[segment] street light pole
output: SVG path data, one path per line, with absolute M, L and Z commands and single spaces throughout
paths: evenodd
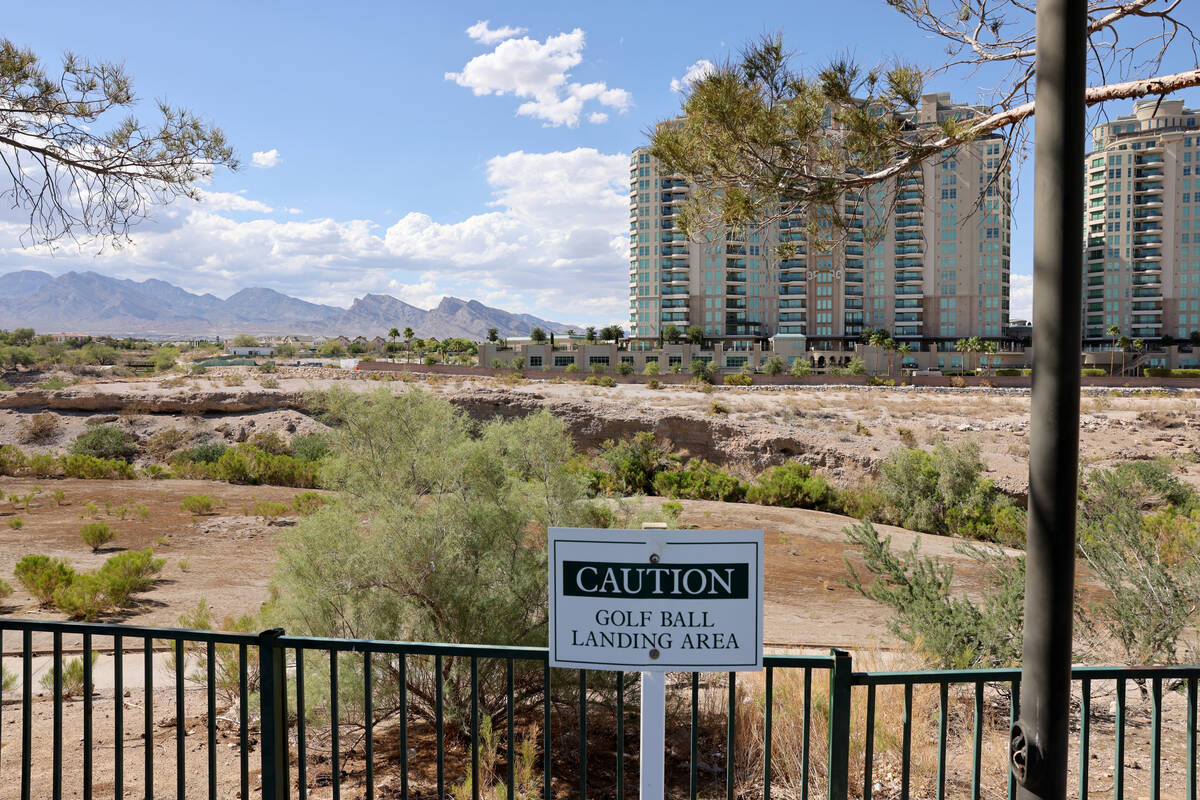
M 1034 290 L 1034 365 L 1031 416 L 1027 561 L 1020 716 L 1012 732 L 1012 763 L 1021 800 L 1066 800 L 1077 490 L 1080 372 L 1082 247 L 1079 233 L 1083 218 L 1087 0 L 1038 0 L 1036 14 L 1036 60 Z

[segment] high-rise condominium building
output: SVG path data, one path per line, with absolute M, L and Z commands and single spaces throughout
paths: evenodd
M 1137 100 L 1133 113 L 1099 125 L 1093 129 L 1093 151 L 1086 157 L 1087 191 L 1084 226 L 1085 262 L 1083 281 L 1083 334 L 1085 343 L 1112 342 L 1111 326 L 1129 338 L 1160 339 L 1164 334 L 1183 339 L 1200 327 L 1200 111 L 1186 109 L 1182 101 Z
M 806 336 L 808 349 L 839 352 L 860 339 L 864 328 L 883 328 L 915 348 L 952 350 L 954 341 L 971 335 L 1000 340 L 1008 323 L 1010 279 L 1010 177 L 1002 137 L 988 136 L 951 150 L 893 179 L 846 194 L 844 212 L 851 225 L 846 236 L 834 236 L 831 250 L 812 239 L 810 221 L 823 219 L 819 209 L 735 231 L 714 233 L 693 242 L 677 229 L 676 219 L 691 190 L 681 175 L 664 173 L 646 147 L 635 150 L 630 165 L 630 338 L 648 348 L 658 340 L 665 326 L 702 327 L 706 339 L 736 342 L 785 336 Z M 929 127 L 948 117 L 970 117 L 977 109 L 952 103 L 948 94 L 925 95 L 911 123 Z M 882 224 L 883 238 L 863 236 Z M 831 233 L 818 228 L 817 239 Z

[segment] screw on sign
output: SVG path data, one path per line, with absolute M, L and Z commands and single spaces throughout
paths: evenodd
M 551 528 L 549 534 L 550 666 L 581 669 L 640 670 L 642 691 L 641 764 L 641 798 L 645 800 L 663 798 L 665 671 L 742 671 L 762 668 L 763 534 L 761 530 L 704 531 L 577 529 Z

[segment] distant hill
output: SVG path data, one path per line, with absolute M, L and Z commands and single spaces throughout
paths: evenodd
M 246 288 L 223 300 L 211 294 L 194 294 L 161 280 L 134 281 L 107 277 L 94 272 L 72 272 L 56 277 L 40 271 L 27 270 L 0 275 L 0 328 L 32 327 L 39 331 L 118 335 L 227 336 L 238 333 L 261 335 L 305 334 L 309 335 L 386 336 L 387 329 L 411 327 L 418 337 L 483 339 L 492 326 L 503 336 L 527 336 L 535 326 L 562 334 L 567 325 L 483 305 L 477 301 L 446 297 L 434 308 L 427 311 L 388 295 L 369 294 L 355 300 L 349 309 L 304 301 L 267 288 Z

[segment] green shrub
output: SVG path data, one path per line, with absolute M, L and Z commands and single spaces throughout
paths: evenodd
M 61 376 L 55 375 L 38 384 L 38 388 L 49 391 L 54 391 L 64 389 L 69 385 Z
M 27 463 L 27 470 L 29 474 L 39 478 L 54 477 L 59 475 L 62 468 L 60 458 L 48 453 L 37 453 L 29 455 Z
M 186 495 L 181 502 L 181 508 L 190 513 L 197 516 L 211 514 L 217 505 L 217 498 L 207 494 Z
M 16 476 L 22 474 L 27 466 L 27 457 L 20 449 L 12 445 L 2 445 L 0 448 L 0 475 L 9 476 Z
M 70 453 L 74 455 L 90 456 L 94 458 L 128 460 L 138 453 L 136 445 L 128 433 L 115 426 L 103 425 L 91 428 L 77 438 L 70 446 Z
M 835 512 L 841 510 L 837 492 L 822 476 L 814 474 L 809 464 L 789 463 L 768 468 L 746 490 L 746 502 L 764 505 L 812 509 Z
M 111 607 L 104 582 L 96 575 L 84 573 L 77 574 L 68 582 L 63 583 L 56 588 L 53 597 L 53 605 L 73 620 L 93 621 L 108 611 Z
M 329 451 L 328 437 L 321 433 L 311 433 L 309 434 L 302 434 L 292 437 L 290 444 L 291 451 L 293 456 L 302 460 L 313 462 L 318 461 L 327 455 Z
M 24 527 L 24 522 L 18 518 L 11 518 L 8 522 L 8 527 L 13 530 L 19 530 Z
M 647 376 L 656 376 L 660 374 L 660 364 L 656 361 L 647 361 L 644 367 L 643 374 Z
M 656 475 L 663 470 L 678 467 L 678 459 L 659 446 L 652 433 L 643 430 L 628 439 L 617 442 L 609 440 L 602 445 L 600 458 L 608 467 L 614 480 L 612 485 L 613 493 L 625 495 L 654 493 Z
M 650 378 L 646 384 L 649 389 L 655 390 L 660 389 L 662 385 L 660 381 L 656 378 Z
M 276 432 L 261 432 L 253 434 L 247 441 L 246 445 L 259 449 L 266 453 L 273 455 L 290 455 L 292 451 L 287 443 Z
M 137 477 L 136 470 L 127 462 L 122 460 L 99 458 L 87 455 L 74 454 L 62 457 L 60 461 L 64 476 L 72 478 L 106 480 L 124 479 L 131 480 Z
M 64 699 L 82 696 L 86 690 L 84 675 L 84 666 L 82 658 L 71 658 L 65 661 L 61 670 L 61 691 Z M 54 677 L 53 670 L 48 670 L 40 680 L 40 686 L 47 692 L 53 692 Z M 98 657 L 99 653 L 93 650 L 90 657 L 93 667 Z M 72 617 L 78 619 L 83 617 Z
M 634 367 L 632 363 L 627 361 L 622 360 L 617 366 L 617 372 L 623 376 L 627 376 L 633 373 Z
M 783 359 L 779 356 L 771 356 L 764 361 L 762 365 L 762 370 L 766 375 L 775 376 L 782 374 L 785 367 Z
M 1188 368 L 1183 368 L 1171 369 L 1156 367 L 1148 367 L 1144 369 L 1144 374 L 1148 377 L 1157 377 L 1161 378 L 1176 377 L 1176 378 L 1183 377 L 1191 378 L 1200 377 L 1200 369 Z
M 104 545 L 112 541 L 117 536 L 117 531 L 104 522 L 91 522 L 83 525 L 81 531 L 81 540 L 94 551 L 98 550 Z
M 106 597 L 115 605 L 123 607 L 130 605 L 134 594 L 148 590 L 153 584 L 156 575 L 160 573 L 165 563 L 165 559 L 155 558 L 151 549 L 141 551 L 128 551 L 109 557 L 95 575 L 102 581 Z
M 584 383 L 588 385 L 599 386 L 609 388 L 616 387 L 616 380 L 610 376 L 605 375 L 597 376 L 593 375 L 586 378 Z
M 262 500 L 257 500 L 252 508 L 252 514 L 263 518 L 268 524 L 287 513 L 289 509 L 288 505 L 282 502 Z
M 226 444 L 216 441 L 208 441 L 200 444 L 182 453 L 183 459 L 195 463 L 216 463 L 227 450 Z
M 173 477 L 170 470 L 158 464 L 150 464 L 143 468 L 142 473 L 146 478 L 153 480 L 158 480 Z
M 1085 368 L 1081 370 L 1081 377 L 1098 377 L 1105 376 L 1108 374 L 1106 370 L 1098 368 Z
M 0 578 L 0 599 L 5 599 L 13 594 L 13 587 L 6 581 Z
M 177 428 L 166 428 L 150 436 L 143 448 L 144 453 L 159 461 L 166 461 L 175 453 L 183 448 L 188 442 L 190 437 L 184 430 Z
M 724 376 L 724 384 L 730 386 L 747 386 L 752 385 L 753 380 L 750 374 L 738 373 Z
M 77 573 L 64 561 L 44 555 L 26 555 L 19 560 L 14 570 L 14 575 L 27 591 L 35 597 L 42 606 L 52 606 L 55 591 L 59 585 L 70 582 Z
M 1016 368 L 999 368 L 994 371 L 995 376 L 1019 376 L 1022 374 L 1023 370 Z
M 1010 557 L 997 548 L 955 547 L 988 570 L 988 591 L 983 592 L 983 603 L 977 606 L 964 595 L 953 591 L 953 568 L 938 559 L 920 555 L 919 540 L 900 556 L 891 549 L 891 536 L 882 539 L 868 521 L 844 529 L 849 543 L 858 548 L 867 572 L 875 577 L 871 584 L 864 585 L 855 567 L 847 560 L 850 577 L 845 583 L 853 590 L 892 609 L 893 615 L 888 622 L 891 633 L 920 652 L 930 667 L 941 669 L 994 668 L 1009 667 L 1021 662 L 1022 648 L 1025 557 Z
M 882 502 L 881 514 L 885 520 L 909 529 L 939 534 L 992 540 L 1011 545 L 1022 544 L 1024 536 L 1024 514 L 996 489 L 994 482 L 980 477 L 984 467 L 980 457 L 978 445 L 972 442 L 961 442 L 953 445 L 938 443 L 931 453 L 917 449 L 900 449 L 890 454 L 881 467 L 878 489 Z
M 717 500 L 727 502 L 740 502 L 745 498 L 746 484 L 725 472 L 715 465 L 700 458 L 689 460 L 685 468 L 671 472 L 659 472 L 654 479 L 654 488 L 659 495 L 675 499 Z
M 296 495 L 293 501 L 293 507 L 297 513 L 303 516 L 308 516 L 314 513 L 330 502 L 330 499 L 317 492 L 311 491 Z
M 576 373 L 580 371 L 579 365 L 573 361 L 572 363 L 568 364 L 565 370 L 568 373 Z

